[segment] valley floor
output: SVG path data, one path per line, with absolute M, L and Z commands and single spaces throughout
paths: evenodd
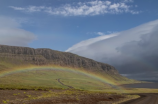
M 130 100 L 126 102 L 120 103 L 123 104 L 158 104 L 158 93 L 146 93 L 142 94 L 137 94 L 141 96 L 137 99 Z
M 59 89 L 52 89 L 48 91 L 37 90 L 39 91 L 31 90 L 0 90 L 0 104 L 118 104 L 115 102 L 123 101 L 123 99 L 126 99 L 126 95 L 119 94 L 115 94 L 96 92 L 84 91 L 68 89 L 67 90 Z

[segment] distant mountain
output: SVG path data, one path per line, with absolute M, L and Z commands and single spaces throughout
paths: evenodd
M 121 76 L 118 72 L 113 66 L 103 63 L 95 61 L 94 60 L 79 56 L 78 55 L 67 52 L 62 52 L 49 49 L 39 48 L 41 49 L 36 49 L 25 47 L 10 46 L 4 45 L 0 45 L 0 72 L 1 70 L 5 70 L 9 67 L 20 65 L 26 65 L 28 64 L 41 66 L 44 65 L 50 65 L 65 66 L 75 68 L 81 68 L 88 71 L 95 72 L 102 72 L 107 74 L 111 76 L 116 80 L 129 80 L 125 77 Z

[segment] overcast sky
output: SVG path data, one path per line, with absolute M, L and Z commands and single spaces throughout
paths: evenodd
M 7 45 L 21 46 L 25 46 L 35 48 L 49 48 L 55 50 L 72 52 L 101 62 L 108 63 L 114 66 L 118 69 L 119 73 L 130 78 L 141 79 L 150 79 L 154 80 L 158 78 L 158 35 L 158 0 L 0 0 L 0 44 Z

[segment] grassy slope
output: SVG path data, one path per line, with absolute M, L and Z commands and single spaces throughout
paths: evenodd
M 51 88 L 64 89 L 68 89 L 68 87 L 60 84 L 57 79 L 61 79 L 60 81 L 66 85 L 68 85 L 73 87 L 76 89 L 94 91 L 100 92 L 117 93 L 133 93 L 154 92 L 158 92 L 158 90 L 156 89 L 115 89 L 110 87 L 109 85 L 102 82 L 98 80 L 91 77 L 86 76 L 82 74 L 71 72 L 66 71 L 52 70 L 45 69 L 43 70 L 36 70 L 23 72 L 11 74 L 3 77 L 0 77 L 0 88 L 5 89 L 5 88 L 10 89 L 41 89 L 43 90 Z
M 62 82 L 66 85 L 68 85 L 74 87 L 75 89 L 92 90 L 100 90 L 109 89 L 110 87 L 109 85 L 91 77 L 85 76 L 86 75 L 71 72 L 63 71 L 44 70 L 40 70 L 36 71 L 30 71 L 18 73 L 11 74 L 3 77 L 0 77 L 0 88 L 8 88 L 15 89 L 15 88 L 19 89 L 23 88 L 24 89 L 32 89 L 36 88 L 40 89 L 53 88 L 69 88 L 67 87 L 62 85 L 56 80 L 60 78 L 61 78 L 61 82 Z M 0 58 L 0 74 L 2 71 L 11 70 L 18 66 L 25 66 L 30 65 L 19 60 L 9 60 L 5 58 Z M 98 73 L 103 76 L 107 79 L 118 84 L 130 83 L 134 83 L 137 81 L 127 79 L 127 78 L 119 76 L 112 76 L 105 73 Z
M 38 70 L 28 71 L 17 73 L 12 74 L 2 77 L 0 77 L 0 89 L 34 89 L 36 90 L 40 89 L 45 90 L 51 88 L 63 89 L 67 89 L 68 87 L 60 84 L 57 79 L 61 79 L 60 81 L 66 85 L 68 85 L 74 87 L 75 89 L 86 90 L 87 92 L 88 93 L 93 92 L 96 94 L 101 92 L 102 93 L 106 93 L 110 94 L 117 93 L 117 94 L 124 93 L 158 93 L 158 89 L 145 89 L 141 88 L 137 89 L 138 88 L 132 89 L 116 89 L 112 88 L 108 85 L 98 80 L 91 77 L 86 76 L 82 74 L 72 72 L 55 70 L 48 70 L 44 69 L 42 70 Z M 0 75 L 2 71 L 10 70 L 18 66 L 25 66 L 30 65 L 23 62 L 20 62 L 19 64 L 19 60 L 15 60 L 1 59 L 0 57 Z M 112 81 L 117 82 L 117 84 L 131 83 L 135 83 L 138 81 L 126 79 L 125 77 L 117 76 L 112 76 L 104 73 L 100 73 L 100 75 L 104 76 L 108 79 Z M 58 95 L 59 96 L 65 95 L 65 93 L 64 92 L 60 93 L 62 94 L 51 92 L 50 91 L 45 94 L 41 96 L 39 96 L 35 99 L 41 99 L 53 97 Z M 140 97 L 136 95 L 122 95 L 126 97 L 125 98 L 119 101 L 114 103 L 115 104 L 117 104 L 124 101 Z M 70 91 L 73 95 L 76 94 L 75 90 L 73 91 L 74 90 Z M 3 100 L 3 104 L 4 103 L 8 102 L 8 100 Z M 29 97 L 28 100 L 34 99 L 34 97 L 32 98 Z M 68 92 L 69 97 L 70 97 L 70 93 Z M 122 79 L 121 81 L 119 80 Z M 28 95 L 31 96 L 33 95 Z M 77 99 L 78 101 L 78 96 Z
M 62 83 L 65 83 L 63 84 L 68 85 L 74 87 L 76 89 L 83 89 L 87 90 L 90 89 L 95 90 L 100 89 L 104 89 L 108 87 L 109 86 L 102 82 L 87 76 L 81 74 L 70 72 L 65 71 L 49 70 L 38 70 L 34 71 L 30 71 L 18 73 L 13 74 L 5 76 L 0 78 L 0 87 L 3 88 L 37 88 L 69 88 L 66 86 L 64 86 L 59 83 L 57 79 L 59 79 L 60 78 Z

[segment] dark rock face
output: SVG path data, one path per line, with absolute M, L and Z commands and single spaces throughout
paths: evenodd
M 114 67 L 107 64 L 102 63 L 94 61 L 94 60 L 86 58 L 70 53 L 66 52 L 62 52 L 49 49 L 36 49 L 25 47 L 8 46 L 4 45 L 0 45 L 0 58 L 7 58 L 11 60 L 15 60 L 24 61 L 24 62 L 33 64 L 38 65 L 50 65 L 55 64 L 53 65 L 67 66 L 79 68 L 83 68 L 87 70 L 96 71 L 98 70 L 103 71 L 109 73 L 118 74 L 117 70 Z

